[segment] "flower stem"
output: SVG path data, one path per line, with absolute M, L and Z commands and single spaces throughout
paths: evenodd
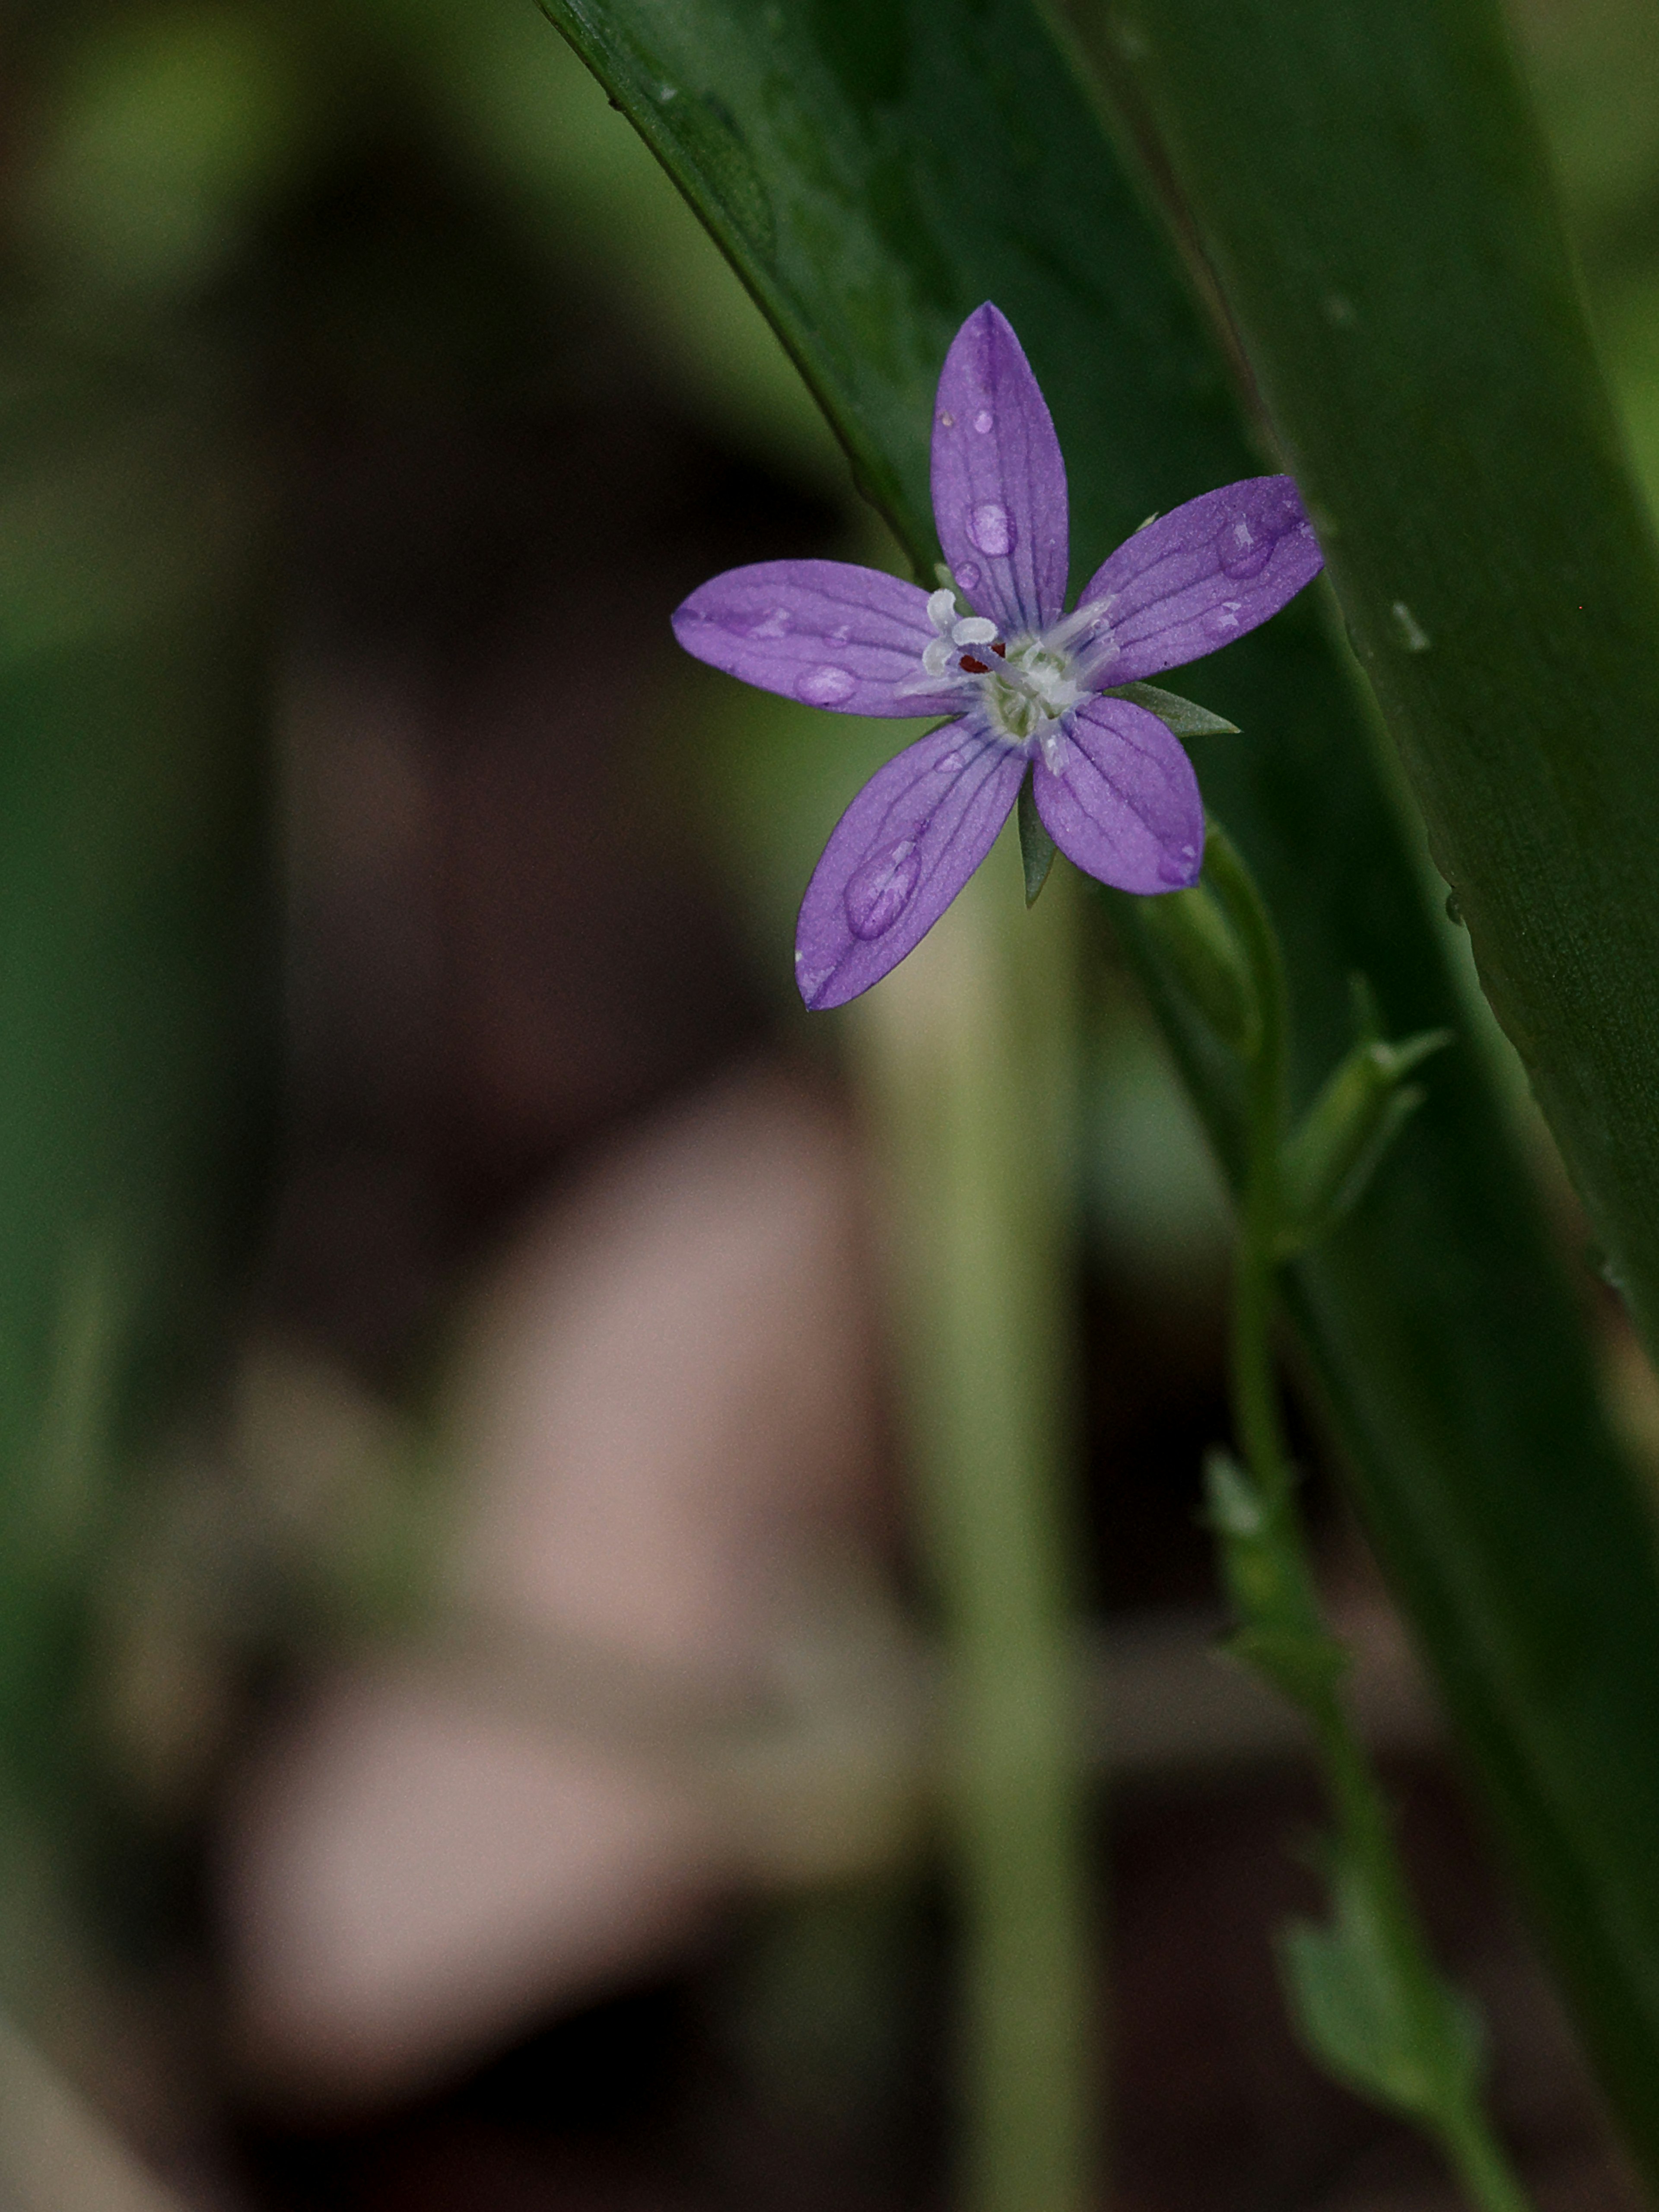
M 999 869 L 982 870 L 932 938 L 866 1002 L 860 1020 L 893 1173 L 901 1346 L 928 1562 L 946 1643 L 951 1705 L 944 1807 L 962 1917 L 961 2201 L 970 2212 L 1079 2212 L 1096 2193 L 1097 1972 L 1081 1768 L 1077 1620 L 1071 1573 L 1072 1351 L 1064 1182 L 1073 1073 L 1071 887 L 1055 884 L 1030 918 L 1018 912 Z
M 1273 922 L 1249 872 L 1224 835 L 1212 826 L 1205 854 L 1207 877 L 1233 928 L 1249 974 L 1257 1018 L 1253 1049 L 1245 1054 L 1247 1160 L 1231 1315 L 1231 1379 L 1237 1442 L 1259 1516 L 1243 1561 L 1238 1531 L 1221 1533 L 1246 1631 L 1240 1650 L 1277 1645 L 1263 1670 L 1303 1708 L 1312 1725 L 1337 1829 L 1337 1856 L 1350 1910 L 1364 1932 L 1349 1953 L 1362 2006 L 1371 2008 L 1370 2046 L 1349 2075 L 1354 2084 L 1395 2105 L 1432 2136 L 1479 2212 L 1527 2212 L 1528 2201 L 1483 2111 L 1468 2021 L 1436 1968 L 1399 1855 L 1385 1794 L 1352 1722 L 1340 1684 L 1346 1656 L 1324 1628 L 1309 1542 L 1284 1431 L 1273 1346 L 1283 1215 L 1280 1169 L 1285 1131 L 1289 1019 L 1283 968 Z

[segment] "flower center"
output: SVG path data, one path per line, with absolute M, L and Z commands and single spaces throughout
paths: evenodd
M 996 623 L 986 617 L 958 614 L 954 592 L 941 587 L 927 601 L 927 614 L 937 634 L 923 650 L 921 671 L 901 688 L 917 696 L 960 690 L 969 695 L 994 735 L 1032 757 L 1039 752 L 1053 773 L 1062 773 L 1069 752 L 1064 720 L 1096 686 L 1089 678 L 1113 652 L 1100 649 L 1108 601 L 1082 607 L 1044 633 L 1002 639 Z

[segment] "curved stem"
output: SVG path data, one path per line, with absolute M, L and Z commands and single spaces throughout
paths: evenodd
M 1330 1643 L 1320 1612 L 1310 1545 L 1297 1504 L 1272 1352 L 1281 1219 L 1280 1163 L 1285 1129 L 1289 1030 L 1287 999 L 1276 933 L 1250 873 L 1222 831 L 1210 825 L 1205 870 L 1237 935 L 1249 972 L 1257 1018 L 1254 1049 L 1247 1054 L 1247 1165 L 1235 1276 L 1230 1352 L 1234 1413 L 1239 1449 L 1263 1508 L 1274 1562 L 1280 1620 L 1312 1642 Z M 1413 2114 L 1435 2139 L 1479 2212 L 1528 2212 L 1528 2201 L 1493 2132 L 1451 2040 L 1456 2032 L 1398 1853 L 1385 1796 L 1350 1717 L 1334 1669 L 1297 1698 L 1313 1724 L 1341 1842 L 1360 1880 L 1381 1939 L 1381 1966 L 1402 2008 L 1412 2046 L 1426 2078 Z

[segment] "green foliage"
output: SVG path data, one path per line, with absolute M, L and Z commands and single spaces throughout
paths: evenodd
M 1295 2018 L 1313 2055 L 1333 2074 L 1359 2093 L 1420 2124 L 1443 2124 L 1448 2112 L 1476 2096 L 1484 2075 L 1485 2039 L 1479 2018 L 1468 2001 L 1435 1976 L 1425 1983 L 1402 1971 L 1384 1914 L 1358 1857 L 1338 1845 L 1328 1869 L 1334 1915 L 1327 1928 L 1300 1921 L 1290 1923 L 1279 1939 L 1279 1963 Z

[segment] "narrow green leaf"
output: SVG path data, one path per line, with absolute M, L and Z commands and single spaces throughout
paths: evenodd
M 893 522 L 921 579 L 937 557 L 927 497 L 927 438 L 938 365 L 959 321 L 988 295 L 1012 319 L 1043 384 L 1067 455 L 1074 574 L 1083 576 L 1150 511 L 1273 464 L 1243 433 L 1220 357 L 1072 75 L 1024 0 L 862 0 L 786 7 L 753 0 L 544 0 L 705 219 L 824 405 L 863 485 Z M 1477 1054 L 1449 1058 L 1358 1212 L 1296 1268 L 1287 1292 L 1344 1437 L 1369 1522 L 1567 1978 L 1611 2094 L 1659 2170 L 1659 1597 L 1646 1519 L 1602 1418 L 1574 1310 Z M 1297 1018 L 1297 1103 L 1305 1103 L 1350 1042 L 1347 976 L 1367 972 L 1402 1030 L 1455 1025 L 1458 995 L 1363 710 L 1310 596 L 1201 671 L 1205 697 L 1249 733 L 1203 764 L 1206 794 L 1246 851 L 1285 938 Z M 1314 56 L 1346 37 L 1353 8 L 1222 10 L 1229 64 L 1213 71 L 1214 188 L 1261 214 L 1253 173 L 1300 157 L 1301 118 L 1280 125 L 1267 161 L 1257 101 L 1239 95 L 1298 38 Z M 1238 1164 L 1237 1060 L 1175 985 L 1139 902 L 1114 896 L 1112 908 L 1224 1160 Z M 770 209 L 767 242 L 738 215 L 680 95 L 714 94 Z M 1407 674 L 1451 657 L 1414 574 L 1390 588 L 1434 641 L 1414 656 L 1390 612 Z M 1366 343 L 1342 318 L 1343 271 L 1326 272 L 1327 327 L 1310 363 Z M 1389 454 L 1401 483 L 1412 453 L 1446 463 L 1427 416 Z M 1189 53 L 1219 52 L 1216 12 L 1182 0 Z M 1401 270 L 1425 250 L 1407 198 L 1390 215 Z M 1347 161 L 1335 121 L 1312 161 Z M 1402 380 L 1386 404 L 1396 430 L 1413 389 Z M 1403 35 L 1384 75 L 1415 65 Z M 1510 374 L 1508 362 L 1481 371 L 1493 390 Z
M 1347 626 L 1403 757 L 1494 1009 L 1521 1054 L 1616 1273 L 1650 1342 L 1659 1324 L 1659 568 L 1599 377 L 1538 136 L 1492 0 L 1262 0 L 1218 10 L 1199 0 L 1086 0 L 1092 52 L 1158 158 L 1221 288 L 1264 402 L 1315 513 Z M 1479 1721 L 1473 1642 L 1442 1681 L 1499 1798 L 1624 2125 L 1659 2179 L 1659 1862 L 1650 1529 L 1613 1503 L 1579 1486 L 1586 1462 L 1606 1463 L 1593 1429 L 1561 1427 L 1557 1479 L 1539 1480 L 1531 1448 L 1502 1477 L 1476 1452 L 1431 1517 L 1409 1458 L 1362 1459 L 1364 1502 L 1397 1584 L 1474 1622 L 1510 1686 L 1505 1723 Z M 1301 1312 L 1317 1327 L 1400 1328 L 1344 1262 L 1359 1221 L 1302 1273 Z M 1419 1311 L 1460 1273 L 1477 1296 L 1466 1212 L 1437 1212 L 1420 1170 Z M 1530 1397 L 1523 1377 L 1491 1373 L 1474 1403 L 1507 1425 Z M 1404 1442 L 1361 1366 L 1335 1387 L 1362 1391 L 1361 1431 Z M 1449 1085 L 1449 1063 L 1398 1155 L 1414 1161 Z M 1405 1212 L 1405 1176 L 1385 1175 Z M 1513 1292 L 1487 1309 L 1514 1317 Z

